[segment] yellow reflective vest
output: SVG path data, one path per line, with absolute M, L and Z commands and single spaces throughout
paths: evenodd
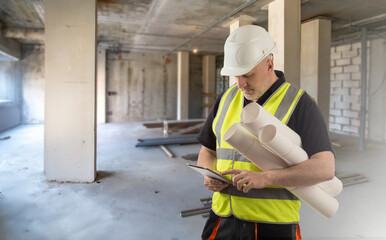
M 300 201 L 294 195 L 284 188 L 276 186 L 268 186 L 262 189 L 252 189 L 247 193 L 240 191 L 234 186 L 230 186 L 220 192 L 214 193 L 212 200 L 212 209 L 218 216 L 229 216 L 233 214 L 237 218 L 249 221 L 253 221 L 271 223 L 297 223 L 299 220 Z M 221 172 L 226 170 L 235 169 L 257 171 L 262 171 L 231 146 L 224 141 L 222 137 L 231 125 L 236 122 L 240 122 L 240 117 L 244 102 L 244 97 L 241 90 L 238 89 L 236 84 L 227 90 L 223 95 L 220 101 L 218 110 L 212 126 L 214 132 L 217 140 L 216 146 L 217 160 L 216 169 Z M 291 115 L 304 91 L 295 87 L 288 83 L 284 83 L 277 89 L 263 105 L 265 109 L 284 123 L 287 124 Z

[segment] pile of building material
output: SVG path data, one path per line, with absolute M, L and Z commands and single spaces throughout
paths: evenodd
M 143 125 L 147 128 L 162 128 L 163 130 L 164 136 L 169 134 L 174 135 L 190 134 L 199 133 L 204 125 L 205 119 L 191 119 L 189 120 L 171 120 L 159 121 L 145 122 Z
M 203 216 L 205 218 L 209 216 L 209 212 L 210 212 L 212 204 L 212 198 L 204 198 L 199 200 L 201 201 L 201 202 L 204 206 L 201 208 L 190 209 L 181 211 L 180 213 L 181 217 L 187 217 L 202 214 L 202 218 Z
M 344 187 L 346 187 L 352 185 L 358 184 L 366 182 L 370 181 L 369 180 L 367 177 L 360 174 L 355 173 L 353 174 L 337 174 L 337 175 L 342 182 Z
M 182 121 L 174 120 L 167 121 L 147 122 L 143 124 L 146 128 L 162 128 L 163 137 L 153 138 L 142 138 L 138 139 L 139 143 L 136 144 L 136 147 L 146 147 L 159 146 L 164 152 L 168 156 L 172 158 L 174 157 L 174 154 L 168 149 L 166 145 L 183 144 L 193 144 L 198 143 L 197 137 L 203 126 L 206 119 L 193 119 L 191 120 L 186 120 Z

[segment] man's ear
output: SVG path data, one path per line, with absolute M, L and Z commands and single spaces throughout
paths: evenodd
M 273 60 L 270 58 L 268 58 L 267 61 L 267 65 L 268 69 L 267 67 L 268 71 L 273 71 L 274 69 L 273 68 L 274 64 L 273 66 Z

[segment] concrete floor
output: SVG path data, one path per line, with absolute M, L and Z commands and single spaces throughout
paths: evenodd
M 8 140 L 0 141 L 0 239 L 8 240 L 27 239 L 161 239 L 173 240 L 199 239 L 205 220 L 199 215 L 186 218 L 180 218 L 180 210 L 203 207 L 198 199 L 208 197 L 212 194 L 202 186 L 202 177 L 185 166 L 186 161 L 181 156 L 199 151 L 200 145 L 171 146 L 170 148 L 178 157 L 170 159 L 158 148 L 134 148 L 138 137 L 154 137 L 162 135 L 160 129 L 145 129 L 140 123 L 126 123 L 124 124 L 104 124 L 98 126 L 98 180 L 91 184 L 82 184 L 47 182 L 43 170 L 43 142 L 44 129 L 43 125 L 25 125 L 0 133 L 0 137 L 11 136 Z M 370 181 L 366 183 L 345 187 L 342 193 L 337 198 L 340 203 L 340 210 L 332 219 L 326 220 L 304 203 L 301 211 L 301 228 L 303 239 L 386 239 L 386 205 L 384 204 L 386 196 L 386 175 L 383 171 L 386 167 L 386 144 L 368 144 L 366 152 L 357 151 L 357 140 L 333 134 L 332 140 L 344 146 L 335 149 L 337 158 L 336 167 L 338 174 L 359 173 L 368 177 Z

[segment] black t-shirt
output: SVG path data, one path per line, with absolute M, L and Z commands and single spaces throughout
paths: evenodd
M 302 96 L 297 105 L 287 125 L 301 137 L 303 148 L 307 153 L 309 157 L 310 157 L 316 153 L 324 151 L 332 151 L 332 149 L 327 130 L 323 117 L 315 101 L 305 92 Z M 204 146 L 212 150 L 216 150 L 216 138 L 212 129 L 212 124 L 218 110 L 220 99 L 224 93 L 216 98 L 214 105 L 198 137 L 198 141 Z M 279 79 L 258 99 L 257 103 L 263 105 L 268 99 L 281 85 L 285 83 L 285 78 L 283 72 L 279 71 L 275 71 L 275 72 Z M 244 97 L 244 106 L 245 106 L 251 102 Z

